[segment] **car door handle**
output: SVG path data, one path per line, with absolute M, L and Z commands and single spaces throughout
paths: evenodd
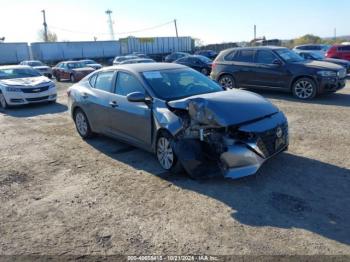
M 82 92 L 82 96 L 84 99 L 88 98 L 88 94 L 84 92 L 83 94 Z
M 116 101 L 111 101 L 109 104 L 110 106 L 114 108 L 119 106 Z

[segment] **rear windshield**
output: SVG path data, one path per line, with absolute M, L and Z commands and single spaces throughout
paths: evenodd
M 37 71 L 33 69 L 29 68 L 17 68 L 15 69 L 0 69 L 0 79 L 9 79 L 22 78 L 37 77 L 42 75 Z
M 67 63 L 67 65 L 69 69 L 80 68 L 86 67 L 87 66 L 83 63 Z
M 42 62 L 38 61 L 31 61 L 26 63 L 28 64 L 28 65 L 33 67 L 36 66 L 43 66 L 44 64 Z

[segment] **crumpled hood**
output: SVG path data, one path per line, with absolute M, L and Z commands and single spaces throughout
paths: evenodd
M 183 99 L 168 102 L 168 105 L 173 108 L 180 109 L 184 109 L 188 111 L 192 119 L 202 124 L 220 126 L 225 127 L 233 125 L 237 125 L 267 116 L 279 112 L 278 108 L 266 99 L 259 95 L 252 92 L 240 90 L 230 90 L 226 91 L 193 96 Z
M 91 67 L 86 67 L 82 68 L 76 68 L 71 70 L 78 72 L 83 72 L 81 73 L 86 72 L 91 72 L 95 71 L 95 69 Z
M 312 67 L 317 69 L 334 70 L 341 70 L 342 68 L 342 67 L 336 64 L 328 62 L 322 61 L 310 60 L 306 60 L 308 61 L 300 62 L 300 64 L 303 64 L 309 67 Z
M 3 84 L 7 86 L 22 86 L 26 87 L 26 86 L 30 87 L 34 87 L 39 86 L 44 84 L 48 84 L 52 82 L 47 77 L 43 76 L 39 76 L 37 77 L 20 78 L 16 79 L 6 79 L 0 80 L 0 84 Z

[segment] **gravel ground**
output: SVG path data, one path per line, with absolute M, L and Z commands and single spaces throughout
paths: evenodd
M 100 137 L 87 141 L 82 140 L 78 135 L 67 111 L 65 90 L 70 83 L 60 83 L 58 104 L 52 105 L 38 105 L 7 110 L 0 113 L 0 254 L 100 255 L 119 254 L 321 254 L 350 254 L 350 81 L 347 87 L 338 93 L 321 97 L 307 103 L 298 101 L 286 94 L 266 92 L 262 93 L 285 112 L 289 120 L 291 134 L 289 151 L 267 162 L 257 175 L 238 180 L 227 180 L 220 178 L 195 181 L 184 175 L 173 176 L 163 172 L 151 154 L 107 138 Z

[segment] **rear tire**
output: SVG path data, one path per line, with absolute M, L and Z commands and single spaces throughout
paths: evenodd
M 233 89 L 237 88 L 236 82 L 235 81 L 233 77 L 233 76 L 226 74 L 222 76 L 221 76 L 218 81 L 220 85 L 226 89 Z
M 76 127 L 77 130 L 79 134 L 83 139 L 87 139 L 92 137 L 93 136 L 93 132 L 91 130 L 89 122 L 87 117 L 85 113 L 80 109 L 76 109 L 76 110 L 74 114 L 74 120 Z
M 174 151 L 174 140 L 172 136 L 172 135 L 165 131 L 162 131 L 159 135 L 156 144 L 156 156 L 159 163 L 163 169 L 170 172 L 174 174 L 178 174 L 182 172 L 184 170 L 183 169 Z
M 1 91 L 0 94 L 0 104 L 1 108 L 6 109 L 8 108 L 8 105 L 4 96 Z
M 312 79 L 303 77 L 305 78 L 301 78 L 296 81 L 295 82 L 292 87 L 292 92 L 295 97 L 302 100 L 306 100 L 313 99 L 317 94 L 317 86 L 315 82 Z

